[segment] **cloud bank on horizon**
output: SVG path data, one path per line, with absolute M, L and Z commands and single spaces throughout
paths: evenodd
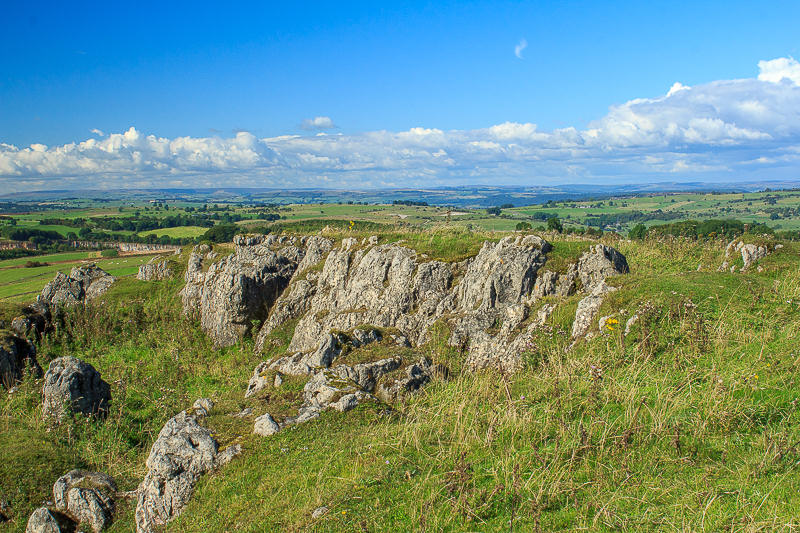
M 758 77 L 716 81 L 691 87 L 676 82 L 663 97 L 635 99 L 610 108 L 609 113 L 580 130 L 573 127 L 540 132 L 535 124 L 508 122 L 481 129 L 448 131 L 418 127 L 402 132 L 374 131 L 356 134 L 327 134 L 321 131 L 337 127 L 329 116 L 304 120 L 303 129 L 319 132 L 309 136 L 291 135 L 260 139 L 245 131 L 230 137 L 179 137 L 171 139 L 144 134 L 132 127 L 123 133 L 104 134 L 99 130 L 92 130 L 98 137 L 54 147 L 37 144 L 22 148 L 0 142 L 0 182 L 8 192 L 66 188 L 195 187 L 221 186 L 362 188 L 484 184 L 529 185 L 587 182 L 619 183 L 663 180 L 750 181 L 765 179 L 800 179 L 800 63 L 791 57 L 760 61 Z

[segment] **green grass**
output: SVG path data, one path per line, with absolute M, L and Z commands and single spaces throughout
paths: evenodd
M 181 227 L 168 228 L 149 231 L 139 233 L 140 236 L 156 235 L 158 237 L 166 236 L 179 238 L 182 237 L 187 237 L 194 238 L 203 235 L 209 228 L 197 226 L 179 226 Z
M 49 256 L 40 256 L 25 259 L 22 263 L 31 259 L 42 262 L 54 261 L 44 266 L 28 268 L 20 265 L 20 259 L 0 261 L 0 300 L 21 302 L 33 300 L 49 281 L 59 272 L 69 273 L 71 269 L 84 263 L 93 263 L 113 275 L 119 277 L 134 275 L 138 270 L 139 265 L 149 260 L 153 256 L 147 255 L 125 256 L 110 259 L 98 258 L 87 258 L 88 252 L 55 254 Z
M 438 381 L 394 408 L 367 403 L 348 413 L 326 412 L 317 420 L 267 438 L 252 436 L 252 421 L 226 416 L 248 406 L 261 413 L 291 414 L 298 406 L 304 380 L 297 378 L 259 398 L 244 399 L 245 385 L 256 363 L 284 352 L 293 324 L 274 332 L 265 354 L 254 354 L 251 341 L 216 351 L 197 324 L 180 317 L 181 278 L 151 284 L 123 278 L 98 304 L 71 311 L 62 328 L 43 342 L 38 351 L 42 365 L 64 353 L 93 363 L 112 386 L 112 412 L 105 422 L 77 420 L 50 431 L 41 420 L 40 382 L 25 381 L 14 394 L 0 396 L 0 490 L 13 506 L 12 521 L 0 530 L 23 531 L 28 514 L 47 497 L 56 478 L 74 466 L 98 469 L 115 475 L 122 490 L 133 490 L 144 475 L 148 450 L 164 421 L 202 395 L 218 402 L 207 421 L 223 445 L 240 442 L 245 452 L 219 472 L 203 477 L 185 513 L 166 528 L 172 531 L 488 531 L 522 531 L 790 531 L 800 528 L 800 450 L 800 362 L 796 342 L 800 329 L 800 246 L 791 242 L 760 262 L 764 272 L 718 273 L 725 242 L 655 241 L 632 242 L 605 240 L 626 254 L 632 273 L 608 281 L 620 289 L 607 297 L 600 315 L 615 314 L 622 325 L 634 312 L 641 315 L 627 338 L 617 329 L 570 348 L 569 332 L 578 295 L 562 303 L 525 354 L 526 368 L 512 376 L 460 370 L 460 354 L 446 345 L 447 328 L 437 328 L 428 345 L 403 352 L 409 360 L 426 354 L 454 370 L 450 381 Z M 453 261 L 475 253 L 485 238 L 501 238 L 499 233 L 398 232 L 380 233 L 380 243 L 402 240 L 429 256 Z M 593 242 L 556 238 L 550 265 L 567 264 Z M 132 531 L 134 503 L 123 499 L 112 531 Z M 376 345 L 347 355 L 355 360 L 385 357 L 398 349 Z M 325 504 L 331 511 L 314 521 L 310 511 Z M 337 237 L 370 235 L 365 231 L 333 233 Z

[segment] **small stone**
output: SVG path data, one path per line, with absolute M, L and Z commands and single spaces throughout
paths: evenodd
M 281 374 L 280 373 L 276 373 L 273 383 L 273 387 L 275 388 L 279 388 L 282 384 L 283 382 L 283 378 Z
M 200 416 L 208 416 L 214 406 L 214 402 L 208 398 L 201 398 L 196 400 L 192 406 L 192 411 L 196 414 Z
M 254 434 L 262 436 L 269 436 L 278 432 L 280 428 L 270 414 L 267 413 L 255 419 L 254 428 Z
M 234 444 L 229 446 L 217 455 L 215 462 L 217 467 L 221 467 L 226 465 L 237 456 L 241 453 L 242 449 L 240 444 Z
M 329 508 L 326 506 L 320 506 L 313 510 L 311 514 L 312 519 L 318 519 L 325 515 L 329 512 Z

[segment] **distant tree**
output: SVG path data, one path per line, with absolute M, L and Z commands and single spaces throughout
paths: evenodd
M 640 223 L 636 225 L 629 231 L 628 235 L 629 239 L 640 240 L 644 239 L 647 231 L 646 226 Z
M 239 231 L 239 227 L 234 224 L 220 224 L 211 228 L 202 236 L 202 240 L 207 240 L 216 243 L 232 241 L 233 236 Z
M 515 229 L 518 231 L 526 231 L 531 229 L 531 224 L 523 221 L 516 224 Z
M 486 209 L 486 213 L 490 215 L 500 216 L 501 212 L 501 208 L 499 207 L 491 207 Z
M 514 207 L 515 206 L 511 203 L 505 203 L 501 205 L 500 204 L 500 209 L 509 209 Z
M 551 231 L 555 231 L 559 233 L 563 232 L 563 226 L 560 220 L 556 215 L 547 219 L 547 229 Z

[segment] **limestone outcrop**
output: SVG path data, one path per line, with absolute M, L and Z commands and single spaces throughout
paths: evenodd
M 44 397 L 43 411 L 45 416 L 58 422 L 67 416 L 77 412 L 87 416 L 94 415 L 104 416 L 108 411 L 109 405 L 111 400 L 110 387 L 102 378 L 99 372 L 91 365 L 74 357 L 66 356 L 52 361 L 45 375 L 42 392 Z
M 173 269 L 169 261 L 160 257 L 154 257 L 151 260 L 144 264 L 140 265 L 137 274 L 137 279 L 141 281 L 155 281 L 169 279 L 173 278 Z
M 73 305 L 85 302 L 98 297 L 107 291 L 116 278 L 112 276 L 95 265 L 88 265 L 79 267 L 73 267 L 69 275 L 59 272 L 54 279 L 45 286 L 38 298 L 38 302 L 48 306 L 57 305 Z
M 219 258 L 206 247 L 198 247 L 191 253 L 186 274 L 186 286 L 181 292 L 184 314 L 199 318 L 202 327 L 218 347 L 233 345 L 243 336 L 249 333 L 254 321 L 264 321 L 272 305 L 284 290 L 305 254 L 304 248 L 297 246 L 299 239 L 292 238 L 284 240 L 273 236 L 251 236 L 239 235 L 233 240 L 236 246 L 235 253 Z
M 733 240 L 727 246 L 725 252 L 725 259 L 718 269 L 721 272 L 726 271 L 735 272 L 737 268 L 733 262 L 737 253 L 740 254 L 742 261 L 741 271 L 746 271 L 761 259 L 767 256 L 771 252 L 770 248 L 764 245 L 746 244 L 740 240 Z
M 442 320 L 451 330 L 448 342 L 467 351 L 467 363 L 471 368 L 496 367 L 509 372 L 519 368 L 523 351 L 538 320 L 528 321 L 528 315 L 539 299 L 549 296 L 566 297 L 577 292 L 589 294 L 608 277 L 629 272 L 625 257 L 611 246 L 594 245 L 562 274 L 547 270 L 547 258 L 552 246 L 539 236 L 508 236 L 497 242 L 485 242 L 477 255 L 458 264 L 432 260 L 400 244 L 378 244 L 378 239 L 343 239 L 337 247 L 325 237 L 237 236 L 235 253 L 208 266 L 215 252 L 197 247 L 189 261 L 187 284 L 182 293 L 185 313 L 198 312 L 205 329 L 220 346 L 234 342 L 256 321 L 264 320 L 256 338 L 256 351 L 264 351 L 271 332 L 291 320 L 297 320 L 286 355 L 259 364 L 248 388 L 248 396 L 273 383 L 270 370 L 286 374 L 313 374 L 332 365 L 347 344 L 357 345 L 361 342 L 352 335 L 365 325 L 376 330 L 388 330 L 405 345 L 418 346 L 428 341 L 433 325 Z
M 148 471 L 138 490 L 138 498 L 135 515 L 137 533 L 149 533 L 161 530 L 166 523 L 180 514 L 193 494 L 195 486 L 201 476 L 227 463 L 242 450 L 238 445 L 231 446 L 220 452 L 218 443 L 209 429 L 198 424 L 196 417 L 183 411 L 165 423 L 153 445 L 146 463 Z

